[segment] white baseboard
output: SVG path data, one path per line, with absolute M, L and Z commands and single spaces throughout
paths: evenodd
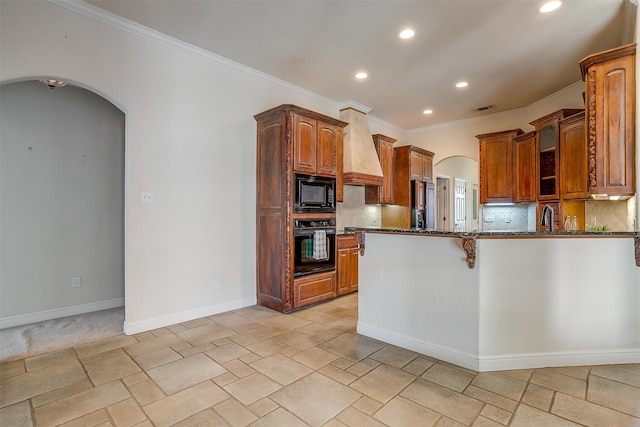
M 124 328 L 125 334 L 130 335 L 148 331 L 180 323 L 229 311 L 251 306 L 257 304 L 257 298 L 253 296 L 224 303 L 172 314 L 151 319 L 135 322 L 131 322 L 125 321 L 125 326 Z
M 604 351 L 558 352 L 514 354 L 484 357 L 463 352 L 407 337 L 359 323 L 356 330 L 359 334 L 410 350 L 450 363 L 479 372 L 568 366 L 587 366 L 615 364 L 640 363 L 640 349 L 612 349 Z
M 0 318 L 0 329 L 2 329 L 50 320 L 92 312 L 120 307 L 124 306 L 125 302 L 124 297 L 115 299 L 79 305 L 44 311 L 22 315 L 13 316 L 4 318 Z
M 416 352 L 475 371 L 479 371 L 479 358 L 475 355 L 445 347 L 403 336 L 363 324 L 358 321 L 357 328 L 357 333 L 368 337 Z

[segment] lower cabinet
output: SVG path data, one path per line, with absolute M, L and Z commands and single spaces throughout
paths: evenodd
M 334 298 L 336 295 L 336 274 L 334 270 L 333 272 L 319 273 L 301 277 L 294 280 L 294 287 L 293 291 L 294 303 L 293 301 L 294 308 L 297 308 Z
M 358 265 L 359 247 L 355 237 L 350 235 L 341 235 L 336 237 L 337 243 L 337 295 L 341 295 L 356 291 L 358 288 Z

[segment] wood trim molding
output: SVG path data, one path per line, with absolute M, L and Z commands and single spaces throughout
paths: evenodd
M 475 267 L 476 253 L 476 237 L 462 237 L 462 246 L 465 251 L 467 256 L 466 261 L 469 268 L 472 269 Z

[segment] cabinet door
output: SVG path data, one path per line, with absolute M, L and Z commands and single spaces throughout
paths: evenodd
M 512 136 L 504 135 L 480 140 L 480 203 L 493 202 L 513 202 L 512 153 Z
M 337 130 L 335 126 L 320 122 L 318 122 L 318 132 L 316 150 L 316 173 L 320 175 L 331 176 L 335 177 L 337 168 L 337 151 L 338 139 Z
M 561 175 L 561 197 L 564 199 L 586 199 L 589 197 L 588 190 L 588 174 L 587 170 L 588 164 L 588 155 L 585 137 L 585 126 L 584 115 L 581 113 L 579 118 L 560 122 L 560 157 L 561 165 L 560 169 Z
M 424 156 L 423 154 L 423 178 L 422 180 L 426 182 L 432 182 L 433 180 L 433 158 L 430 156 Z
M 420 153 L 411 151 L 410 154 L 410 180 L 423 181 L 424 175 L 423 176 L 424 169 L 423 162 L 423 155 Z
M 435 184 L 431 182 L 425 184 L 425 195 L 426 193 L 425 202 L 425 227 L 428 229 L 435 229 Z
M 515 162 L 516 190 L 515 202 L 534 202 L 536 198 L 535 179 L 535 134 L 531 134 L 531 136 L 515 143 Z
M 310 174 L 316 174 L 316 148 L 317 140 L 316 121 L 302 116 L 294 115 L 293 161 L 293 168 L 295 172 Z

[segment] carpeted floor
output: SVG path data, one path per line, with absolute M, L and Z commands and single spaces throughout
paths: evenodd
M 0 362 L 5 362 L 33 356 L 43 353 L 71 347 L 116 335 L 123 333 L 124 317 L 124 306 L 113 309 L 105 310 L 14 327 L 0 330 Z

